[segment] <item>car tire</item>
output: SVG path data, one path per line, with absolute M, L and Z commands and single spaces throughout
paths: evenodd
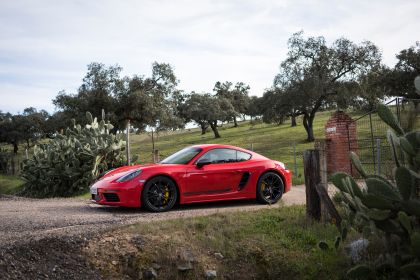
M 178 194 L 177 187 L 173 180 L 165 176 L 156 176 L 147 181 L 143 189 L 141 198 L 143 206 L 148 210 L 154 212 L 162 212 L 170 210 L 175 204 L 178 198 Z
M 277 173 L 273 172 L 267 172 L 262 174 L 259 179 L 257 185 L 257 199 L 259 203 L 266 204 L 274 204 L 278 202 L 281 198 L 284 192 L 284 183 L 282 178 Z

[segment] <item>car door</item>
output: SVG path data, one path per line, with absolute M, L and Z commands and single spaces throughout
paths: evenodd
M 209 197 L 222 196 L 236 191 L 242 176 L 242 173 L 237 170 L 237 166 L 234 164 L 237 162 L 236 155 L 236 150 L 224 148 L 218 148 L 208 151 L 197 160 L 198 161 L 205 159 L 209 160 L 212 164 L 205 165 L 199 168 L 196 164 L 188 167 L 186 177 L 186 191 L 182 194 L 186 197 Z

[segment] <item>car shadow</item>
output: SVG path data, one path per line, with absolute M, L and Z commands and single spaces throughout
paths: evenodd
M 212 209 L 222 208 L 224 209 L 229 208 L 233 208 L 255 206 L 262 205 L 255 200 L 232 200 L 234 201 L 211 202 L 198 203 L 184 204 L 180 205 L 178 204 L 173 207 L 169 212 L 186 212 L 199 210 Z M 102 213 L 106 212 L 114 214 L 128 214 L 126 215 L 135 214 L 146 214 L 163 215 L 168 212 L 155 213 L 142 208 L 132 208 L 115 206 L 97 205 L 94 204 L 95 206 L 91 208 L 94 211 Z

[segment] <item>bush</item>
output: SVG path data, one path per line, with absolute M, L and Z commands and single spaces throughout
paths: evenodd
M 125 145 L 124 141 L 109 131 L 114 127 L 109 123 L 105 123 L 103 120 L 99 122 L 88 112 L 87 114 L 88 124 L 83 128 L 73 120 L 73 128 L 67 128 L 64 135 L 57 134 L 55 138 L 49 141 L 49 143 L 35 146 L 33 156 L 24 162 L 23 170 L 21 175 L 25 182 L 22 194 L 37 197 L 45 197 L 70 196 L 80 194 L 88 191 L 89 185 L 101 175 L 105 171 L 111 168 L 122 166 L 126 161 L 124 153 Z
M 332 178 L 333 183 L 341 192 L 342 205 L 346 213 L 346 218 L 341 225 L 341 239 L 345 239 L 348 230 L 353 229 L 361 233 L 367 238 L 375 237 L 381 239 L 385 250 L 379 254 L 374 262 L 357 265 L 348 271 L 348 276 L 354 278 L 368 278 L 375 275 L 396 279 L 407 278 L 420 278 L 420 200 L 418 194 L 420 174 L 420 131 L 405 132 L 399 124 L 396 118 L 386 106 L 378 105 L 378 111 L 379 117 L 393 129 L 388 130 L 387 137 L 395 160 L 394 179 L 390 181 L 381 176 L 375 175 L 370 175 L 366 173 L 356 154 L 352 153 L 351 158 L 354 166 L 365 180 L 366 188 L 361 188 L 352 177 L 344 173 L 336 173 Z

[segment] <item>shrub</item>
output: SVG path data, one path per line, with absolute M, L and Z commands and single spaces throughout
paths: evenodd
M 21 175 L 25 182 L 22 194 L 31 196 L 40 197 L 70 196 L 83 193 L 88 191 L 89 185 L 108 169 L 118 167 L 124 164 L 126 159 L 124 155 L 125 141 L 110 132 L 113 127 L 109 122 L 107 123 L 103 120 L 99 122 L 88 112 L 86 115 L 89 123 L 83 128 L 73 120 L 73 127 L 66 130 L 64 135 L 58 134 L 46 144 L 35 146 L 33 156 L 24 162 L 23 170 Z

